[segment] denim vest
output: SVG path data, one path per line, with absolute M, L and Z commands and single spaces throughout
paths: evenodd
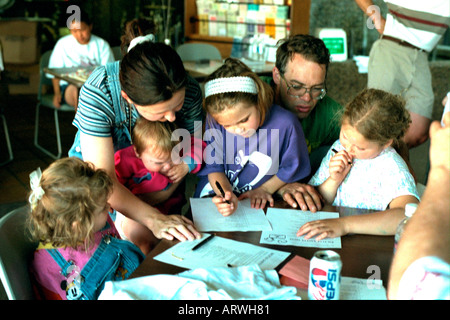
M 96 300 L 103 289 L 106 281 L 118 281 L 127 279 L 143 260 L 144 256 L 138 247 L 128 241 L 117 239 L 109 235 L 104 235 L 99 245 L 92 256 L 81 271 L 80 273 L 72 261 L 67 261 L 57 249 L 46 249 L 61 269 L 61 273 L 67 280 L 65 284 L 66 296 L 68 300 Z
M 130 110 L 132 106 L 128 106 L 126 101 L 122 97 L 119 76 L 119 70 L 120 66 L 119 62 L 105 64 L 105 66 L 107 77 L 106 81 L 110 91 L 113 102 L 113 108 L 115 117 L 114 126 L 112 129 L 112 136 L 115 153 L 118 150 L 128 147 L 132 144 L 131 135 L 129 128 L 130 117 L 133 118 L 131 113 L 127 118 L 127 109 Z M 80 130 L 78 130 L 73 144 L 69 151 L 69 157 L 75 156 L 83 160 L 80 142 Z M 131 120 L 133 125 L 135 121 Z

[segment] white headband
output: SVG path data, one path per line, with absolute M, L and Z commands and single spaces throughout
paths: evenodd
M 232 92 L 244 92 L 248 93 L 257 94 L 258 90 L 255 82 L 252 78 L 248 77 L 242 77 L 233 77 L 219 78 L 209 81 L 205 85 L 205 98 L 209 96 L 221 93 Z
M 131 40 L 127 52 L 128 52 L 138 44 L 148 41 L 154 42 L 155 40 L 155 36 L 152 34 L 148 34 L 144 36 L 139 36 Z

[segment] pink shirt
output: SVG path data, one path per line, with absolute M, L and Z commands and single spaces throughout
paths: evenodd
M 42 292 L 44 296 L 41 298 L 52 300 L 67 300 L 66 291 L 61 288 L 61 283 L 67 280 L 65 276 L 60 273 L 61 269 L 57 263 L 48 252 L 46 249 L 56 249 L 49 244 L 45 245 L 40 243 L 34 254 L 34 259 L 31 265 L 31 274 L 36 282 L 38 287 Z M 72 261 L 76 267 L 71 275 L 74 276 L 77 271 L 81 272 L 81 271 L 92 256 L 102 240 L 104 235 L 109 235 L 120 239 L 119 234 L 115 227 L 114 223 L 109 215 L 108 217 L 107 223 L 103 229 L 95 233 L 94 238 L 94 245 L 86 252 L 84 248 L 76 249 L 70 247 L 62 248 L 57 248 L 66 261 Z

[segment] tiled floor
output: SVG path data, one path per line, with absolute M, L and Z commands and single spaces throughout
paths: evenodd
M 0 167 L 0 217 L 6 213 L 19 206 L 26 204 L 27 194 L 29 190 L 29 174 L 39 166 L 43 171 L 53 160 L 34 147 L 34 127 L 36 96 L 32 95 L 2 96 L 0 102 L 7 120 L 14 158 L 12 162 Z M 42 139 L 42 144 L 56 151 L 56 141 L 54 131 L 53 111 L 43 108 L 41 114 L 40 135 Z M 429 141 L 427 143 L 411 151 L 411 161 L 419 182 L 423 182 L 426 176 L 426 164 L 428 156 Z M 63 149 L 63 155 L 66 155 L 73 141 L 76 130 L 71 124 L 74 113 L 60 113 L 60 124 Z M 0 163 L 7 158 L 7 152 L 3 125 L 0 129 Z M 0 285 L 0 300 L 6 297 Z

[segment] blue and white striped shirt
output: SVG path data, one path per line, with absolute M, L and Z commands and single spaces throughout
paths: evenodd
M 100 137 L 111 137 L 115 126 L 115 117 L 113 105 L 113 99 L 107 79 L 106 68 L 103 66 L 96 68 L 80 90 L 79 101 L 76 115 L 72 124 L 85 134 Z M 194 133 L 194 121 L 203 121 L 202 100 L 202 93 L 199 85 L 197 81 L 188 75 L 184 104 L 181 110 L 176 113 L 176 124 L 181 128 L 187 129 L 190 133 Z M 128 115 L 128 103 L 121 97 L 117 97 L 121 103 L 121 111 Z M 132 118 L 132 125 L 133 127 L 138 116 L 137 111 L 133 107 Z

